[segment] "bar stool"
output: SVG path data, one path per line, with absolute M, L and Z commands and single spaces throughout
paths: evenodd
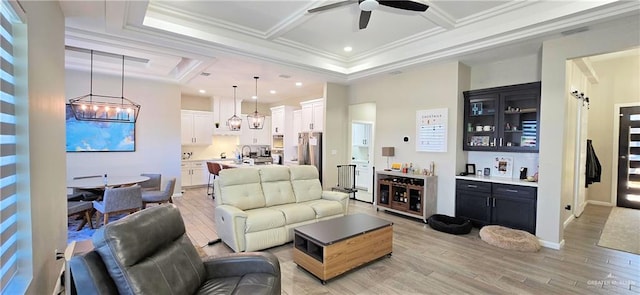
M 209 175 L 207 189 L 207 195 L 211 195 L 213 200 L 215 197 L 213 194 L 213 184 L 212 175 L 214 180 L 216 178 L 219 176 L 219 172 L 222 168 L 221 164 L 213 162 L 207 162 L 207 167 L 210 174 Z

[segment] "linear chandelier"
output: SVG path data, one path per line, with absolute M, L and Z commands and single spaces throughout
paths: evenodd
M 236 115 L 236 94 L 237 86 L 235 85 L 233 86 L 234 92 L 234 115 L 228 119 L 227 124 L 228 125 L 230 130 L 233 131 L 238 131 L 241 129 L 241 125 L 242 119 Z
M 124 96 L 124 66 L 125 56 L 122 54 L 121 89 L 121 96 L 98 95 L 93 93 L 93 59 L 94 51 L 91 49 L 90 93 L 88 94 L 68 100 L 76 120 L 89 121 L 114 122 L 117 123 L 136 123 L 141 106 L 132 101 Z
M 255 112 L 247 116 L 247 118 L 249 129 L 263 129 L 264 126 L 265 116 L 258 113 L 257 108 L 258 93 L 257 88 L 257 82 L 259 78 L 260 77 L 254 77 L 255 81 L 255 96 L 253 97 L 255 100 Z

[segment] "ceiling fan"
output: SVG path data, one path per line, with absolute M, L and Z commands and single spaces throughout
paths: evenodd
M 357 2 L 361 11 L 359 21 L 359 28 L 364 30 L 367 26 L 371 15 L 371 11 L 375 9 L 380 5 L 406 10 L 423 12 L 427 10 L 429 6 L 418 2 L 406 0 L 347 0 L 322 6 L 308 10 L 309 13 L 313 13 L 347 5 Z

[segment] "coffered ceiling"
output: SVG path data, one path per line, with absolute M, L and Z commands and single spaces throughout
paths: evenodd
M 126 74 L 178 82 L 182 87 L 183 93 L 199 95 L 198 90 L 205 90 L 207 95 L 232 96 L 232 85 L 239 85 L 238 94 L 242 99 L 254 94 L 255 88 L 253 76 L 260 76 L 258 91 L 261 102 L 273 102 L 285 99 L 320 96 L 325 81 L 345 84 L 374 75 L 386 74 L 419 64 L 454 58 L 470 64 L 538 53 L 543 40 L 580 30 L 590 29 L 616 19 L 638 16 L 640 5 L 638 1 L 487 1 L 416 0 L 430 6 L 426 12 L 415 12 L 380 6 L 372 12 L 368 27 L 363 30 L 358 30 L 359 2 L 312 14 L 306 10 L 340 1 L 263 0 L 257 1 L 60 1 L 66 20 L 66 42 L 68 46 L 102 51 L 132 57 L 126 61 Z M 67 50 L 67 68 L 89 69 L 89 57 L 86 52 Z M 120 73 L 121 61 L 116 58 L 102 56 L 93 64 L 96 71 Z M 353 48 L 349 53 L 343 49 L 347 46 Z M 295 86 L 294 82 L 301 82 L 303 86 Z

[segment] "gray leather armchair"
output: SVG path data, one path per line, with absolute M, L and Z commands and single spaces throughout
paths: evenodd
M 279 261 L 273 254 L 265 252 L 231 254 L 202 260 L 186 234 L 183 221 L 177 208 L 170 203 L 146 209 L 109 224 L 96 231 L 93 237 L 94 250 L 79 256 L 74 256 L 69 262 L 71 276 L 77 290 L 84 294 L 281 294 L 281 278 Z

